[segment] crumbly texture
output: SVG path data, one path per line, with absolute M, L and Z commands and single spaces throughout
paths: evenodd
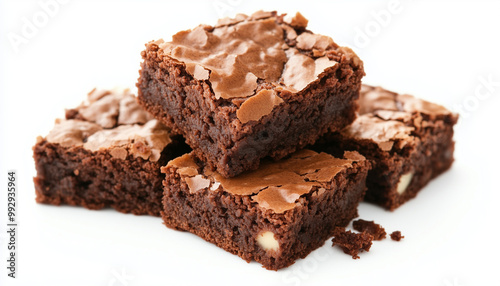
M 274 159 L 279 159 L 314 142 L 324 133 L 341 129 L 354 120 L 361 79 L 364 74 L 363 63 L 349 48 L 340 47 L 328 37 L 314 34 L 306 29 L 307 21 L 299 14 L 292 17 L 277 16 L 275 12 L 259 12 L 251 16 L 239 15 L 234 19 L 223 19 L 215 26 L 200 26 L 192 30 L 180 32 L 173 36 L 173 42 L 156 41 L 148 43 L 142 54 L 143 60 L 137 85 L 139 92 L 139 101 L 149 112 L 178 134 L 182 134 L 193 150 L 193 155 L 225 177 L 233 177 L 247 170 L 256 170 L 262 158 L 268 156 Z
M 386 238 L 386 232 L 384 228 L 379 224 L 374 223 L 374 221 L 367 221 L 362 219 L 358 219 L 358 220 L 353 221 L 353 228 L 358 231 L 360 232 L 364 232 L 368 233 L 372 235 L 374 240 L 381 240 Z
M 346 150 L 357 151 L 372 161 L 374 167 L 369 173 L 367 180 L 368 189 L 365 200 L 378 204 L 392 211 L 413 197 L 432 179 L 450 168 L 454 160 L 453 155 L 454 150 L 453 127 L 459 116 L 438 105 L 408 95 L 394 93 L 381 88 L 364 85 L 360 94 L 360 115 L 352 124 L 341 131 L 327 134 L 311 148 L 317 151 L 327 152 L 334 155 L 342 154 Z
M 399 241 L 403 238 L 405 237 L 403 236 L 402 235 L 400 231 L 395 231 L 390 234 L 391 239 L 395 241 Z
M 191 232 L 231 253 L 235 254 L 247 261 L 255 260 L 269 270 L 277 270 L 293 264 L 296 259 L 305 257 L 313 250 L 319 247 L 331 236 L 336 226 L 346 226 L 357 214 L 357 207 L 365 192 L 365 180 L 370 163 L 357 153 L 347 152 L 344 159 L 338 159 L 323 153 L 319 154 L 309 150 L 302 150 L 285 159 L 276 162 L 265 161 L 258 170 L 228 179 L 196 162 L 191 153 L 170 161 L 161 171 L 166 174 L 164 185 L 163 211 L 162 216 L 167 227 Z
M 160 171 L 160 167 L 177 156 L 189 150 L 181 137 L 170 137 L 168 129 L 152 118 L 137 104 L 134 96 L 127 91 L 111 91 L 93 90 L 89 95 L 88 102 L 66 112 L 66 120 L 57 120 L 54 128 L 45 138 L 39 137 L 33 149 L 37 175 L 34 179 L 37 203 L 59 205 L 63 204 L 81 206 L 91 209 L 101 209 L 109 206 L 123 213 L 160 215 L 162 195 L 162 183 L 164 176 Z
M 352 256 L 353 259 L 358 259 L 360 258 L 358 254 L 361 252 L 370 250 L 374 237 L 370 234 L 366 232 L 356 233 L 346 230 L 342 228 L 337 228 L 335 231 L 334 237 L 332 240 L 332 246 L 339 246 L 343 251 L 345 253 Z

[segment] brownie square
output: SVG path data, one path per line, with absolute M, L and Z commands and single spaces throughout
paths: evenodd
M 57 120 L 54 128 L 45 138 L 39 137 L 33 149 L 37 175 L 34 179 L 36 194 L 36 202 L 57 205 L 63 204 L 83 206 L 90 209 L 99 209 L 110 206 L 123 213 L 160 215 L 162 194 L 162 183 L 164 176 L 160 171 L 160 167 L 176 156 L 189 150 L 180 137 L 171 137 L 168 129 L 140 108 L 135 97 L 128 91 L 93 90 L 88 97 L 88 102 L 66 112 L 66 120 Z
M 193 150 L 193 155 L 225 177 L 233 177 L 247 170 L 257 170 L 261 159 L 267 156 L 277 160 L 316 141 L 324 133 L 341 129 L 354 120 L 361 79 L 364 74 L 363 63 L 351 49 L 339 46 L 329 37 L 312 33 L 306 29 L 308 21 L 298 13 L 294 17 L 261 11 L 249 16 L 239 14 L 235 19 L 223 19 L 215 26 L 201 25 L 194 29 L 177 33 L 171 43 L 160 40 L 149 42 L 142 54 L 143 60 L 137 85 L 139 102 L 153 115 L 178 134 L 182 134 Z
M 310 252 L 319 247 L 332 235 L 335 227 L 341 226 L 345 227 L 357 214 L 357 207 L 366 190 L 365 182 L 370 163 L 362 156 L 355 152 L 345 152 L 345 159 L 339 159 L 327 154 L 304 149 L 293 154 L 289 158 L 278 161 L 264 160 L 258 170 L 243 173 L 234 178 L 227 178 L 197 163 L 192 153 L 183 155 L 169 162 L 162 170 L 165 175 L 162 217 L 167 227 L 191 232 L 231 253 L 236 254 L 248 262 L 255 260 L 271 271 L 292 265 L 296 259 L 306 257 Z
M 432 179 L 450 168 L 454 160 L 453 155 L 454 150 L 453 127 L 459 116 L 439 105 L 404 94 L 399 94 L 377 87 L 363 85 L 360 95 L 360 116 L 349 126 L 339 132 L 330 133 L 324 136 L 312 149 L 333 154 L 340 154 L 347 150 L 355 150 L 373 162 L 373 169 L 368 173 L 367 184 L 368 189 L 365 200 L 378 204 L 392 211 L 413 197 Z

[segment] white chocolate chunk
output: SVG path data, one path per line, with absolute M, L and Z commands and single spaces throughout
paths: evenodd
M 214 191 L 218 189 L 220 185 L 220 182 L 214 182 L 211 187 L 210 190 L 213 191 Z
M 270 231 L 264 231 L 266 232 L 261 232 L 257 237 L 257 242 L 261 248 L 262 248 L 267 251 L 272 250 L 277 250 L 279 249 L 279 245 L 278 241 L 274 238 L 274 233 Z
M 397 191 L 400 195 L 404 193 L 408 187 L 413 177 L 413 172 L 409 172 L 405 174 L 404 174 L 401 176 L 397 187 Z

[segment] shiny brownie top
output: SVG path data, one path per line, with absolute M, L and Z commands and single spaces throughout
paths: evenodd
M 134 95 L 128 89 L 122 90 L 98 90 L 94 89 L 88 95 L 88 100 L 74 109 L 67 110 L 65 119 L 57 119 L 55 125 L 46 137 L 47 142 L 57 143 L 64 147 L 71 147 L 80 146 L 91 151 L 106 150 L 115 158 L 125 159 L 130 155 L 152 161 L 156 161 L 160 158 L 162 150 L 171 142 L 168 129 L 152 117 L 139 106 Z
M 190 192 L 194 193 L 204 190 L 215 191 L 220 190 L 234 195 L 250 197 L 251 201 L 257 203 L 260 208 L 277 213 L 282 213 L 300 204 L 299 198 L 303 195 L 313 192 L 313 196 L 320 195 L 332 187 L 332 182 L 338 173 L 353 167 L 353 162 L 366 160 L 358 152 L 346 152 L 342 160 L 325 153 L 318 153 L 305 149 L 295 153 L 288 158 L 278 161 L 264 161 L 257 170 L 243 173 L 233 178 L 224 178 L 219 174 L 206 168 L 204 169 L 197 165 L 191 154 L 186 154 L 169 162 L 167 166 L 162 168 L 162 172 L 169 172 L 169 168 L 175 168 L 175 172 L 187 183 Z
M 341 133 L 345 136 L 360 139 L 368 139 L 377 143 L 380 149 L 386 151 L 390 151 L 395 146 L 400 149 L 409 144 L 414 144 L 417 139 L 411 134 L 418 128 L 425 128 L 429 121 L 444 116 L 450 116 L 453 123 L 457 121 L 457 115 L 452 113 L 443 106 L 426 101 L 407 94 L 399 94 L 377 87 L 363 85 L 361 90 L 359 103 L 360 105 L 359 116 L 351 125 L 345 128 Z
M 237 117 L 243 123 L 253 120 L 258 120 L 263 116 L 271 113 L 272 109 L 283 102 L 276 91 L 286 90 L 291 93 L 297 93 L 306 89 L 313 83 L 318 82 L 338 64 L 333 55 L 342 55 L 350 60 L 355 66 L 362 67 L 362 63 L 351 49 L 339 46 L 329 37 L 312 33 L 306 29 L 308 22 L 299 12 L 295 16 L 279 15 L 274 12 L 259 11 L 249 16 L 241 14 L 232 19 L 228 18 L 219 20 L 216 26 L 201 25 L 191 30 L 182 31 L 174 35 L 171 42 L 160 40 L 154 42 L 168 58 L 185 64 L 188 73 L 198 80 L 209 81 L 216 99 L 225 99 L 242 98 L 246 99 L 238 108 Z M 258 84 L 262 81 L 272 84 L 266 88 L 259 89 Z

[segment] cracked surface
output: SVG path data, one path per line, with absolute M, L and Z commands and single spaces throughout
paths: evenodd
M 361 79 L 364 74 L 362 62 L 350 49 L 338 46 L 328 37 L 313 34 L 305 29 L 306 21 L 299 15 L 292 16 L 286 21 L 274 12 L 259 12 L 251 16 L 239 15 L 234 19 L 222 19 L 216 27 L 202 26 L 178 33 L 169 44 L 161 40 L 146 44 L 146 50 L 142 52 L 143 61 L 138 84 L 140 104 L 176 134 L 182 134 L 193 149 L 196 157 L 225 177 L 233 177 L 247 170 L 256 170 L 262 157 L 280 159 L 315 142 L 320 136 L 330 130 L 339 130 L 354 120 Z M 217 64 L 220 57 L 227 59 Z
M 166 126 L 156 120 L 139 106 L 134 95 L 130 93 L 128 89 L 122 90 L 98 90 L 94 89 L 88 95 L 88 100 L 76 108 L 67 110 L 67 120 L 57 119 L 54 127 L 46 137 L 47 142 L 60 144 L 64 147 L 82 146 L 89 151 L 108 150 L 116 158 L 124 160 L 129 154 L 154 161 L 158 161 L 164 148 L 171 142 L 170 133 Z
M 291 48 L 285 40 L 287 33 L 292 26 L 306 29 L 307 21 L 299 12 L 280 25 L 275 13 L 259 11 L 249 16 L 240 14 L 237 21 L 231 21 L 227 24 L 220 23 L 215 27 L 201 25 L 191 30 L 182 31 L 174 35 L 171 42 L 160 40 L 156 42 L 165 55 L 186 64 L 187 70 L 193 77 L 199 80 L 209 80 L 216 99 L 225 98 L 225 99 L 247 97 L 254 95 L 260 79 L 290 88 L 295 92 L 303 90 L 311 83 L 319 79 L 319 74 L 338 63 L 324 56 L 326 50 L 338 47 L 330 37 L 315 34 L 305 31 L 296 38 L 296 48 L 303 50 L 314 50 L 324 55 L 315 59 L 301 53 L 295 48 Z M 289 30 L 282 27 L 287 26 Z
M 339 172 L 348 168 L 352 168 L 352 162 L 365 160 L 365 158 L 355 153 L 345 153 L 346 159 L 339 159 L 325 153 L 319 153 L 309 150 L 302 150 L 293 154 L 290 158 L 277 162 L 264 162 L 257 170 L 245 173 L 233 178 L 225 178 L 216 172 L 208 170 L 199 171 L 199 167 L 195 162 L 192 155 L 186 154 L 169 162 L 167 166 L 177 168 L 186 181 L 192 193 L 217 184 L 217 188 L 222 188 L 225 192 L 242 196 L 248 196 L 262 208 L 271 210 L 276 213 L 282 213 L 295 207 L 298 199 L 303 195 L 311 192 L 313 187 L 322 188 L 326 187 Z

